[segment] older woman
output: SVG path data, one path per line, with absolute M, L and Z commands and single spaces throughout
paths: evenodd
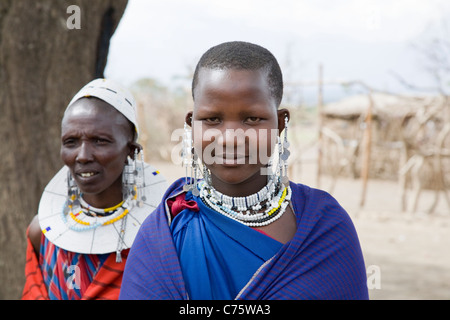
M 46 186 L 40 202 L 38 213 L 29 226 L 26 271 L 27 277 L 22 299 L 118 299 L 124 266 L 130 247 L 143 220 L 154 210 L 166 189 L 166 182 L 156 169 L 137 158 L 142 147 L 137 143 L 138 127 L 134 100 L 130 92 L 111 80 L 98 79 L 89 83 L 77 93 L 68 106 L 62 119 L 61 146 L 61 157 L 65 165 Z

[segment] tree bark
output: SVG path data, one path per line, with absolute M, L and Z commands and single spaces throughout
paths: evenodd
M 41 194 L 45 186 L 62 165 L 59 155 L 60 141 L 60 124 L 63 113 L 69 101 L 82 86 L 93 79 L 102 76 L 106 63 L 110 39 L 122 16 L 127 4 L 127 0 L 32 0 L 0 0 L 0 155 L 0 254 L 0 299 L 16 299 L 20 298 L 24 282 L 24 273 L 26 238 L 26 228 L 36 212 Z M 71 5 L 77 5 L 80 9 L 80 29 L 69 29 L 66 22 L 71 15 L 66 9 Z

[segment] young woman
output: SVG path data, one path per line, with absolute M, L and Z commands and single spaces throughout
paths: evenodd
M 192 164 L 193 177 L 180 179 L 169 188 L 155 213 L 146 219 L 134 242 L 125 270 L 120 299 L 367 299 L 366 273 L 362 253 L 354 226 L 345 210 L 328 193 L 290 182 L 286 175 L 286 161 L 289 155 L 289 144 L 286 135 L 279 134 L 288 127 L 289 110 L 279 109 L 283 90 L 282 74 L 276 59 L 268 50 L 254 44 L 243 42 L 229 42 L 213 47 L 202 56 L 195 71 L 192 89 L 195 110 L 188 113 L 185 120 L 187 125 L 192 127 L 192 142 L 186 137 L 186 155 L 190 153 L 190 143 L 193 143 L 192 157 L 187 162 Z M 203 172 L 203 179 L 199 179 L 198 172 Z
M 111 80 L 97 79 L 86 85 L 72 100 L 66 110 L 61 124 L 61 157 L 65 165 L 50 182 L 45 189 L 40 202 L 38 213 L 28 228 L 28 240 L 25 288 L 22 299 L 118 299 L 123 272 L 128 252 L 140 226 L 146 216 L 154 210 L 167 186 L 164 178 L 152 167 L 136 158 L 142 147 L 137 143 L 138 129 L 134 100 L 130 92 Z

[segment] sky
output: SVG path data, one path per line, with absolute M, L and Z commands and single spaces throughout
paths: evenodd
M 420 41 L 439 29 L 446 17 L 450 17 L 450 1 L 442 0 L 281 0 L 274 1 L 264 0 L 129 0 L 128 6 L 116 31 L 111 40 L 110 50 L 105 75 L 128 86 L 142 78 L 152 78 L 167 86 L 189 85 L 192 71 L 201 55 L 212 46 L 227 41 L 239 40 L 252 42 L 267 47 L 277 58 L 283 71 L 285 83 L 317 83 L 319 65 L 323 65 L 323 78 L 326 83 L 359 80 L 376 89 L 391 91 L 405 90 L 393 73 L 419 85 L 425 85 L 430 81 L 422 65 L 419 54 L 412 44 Z M 325 99 L 333 96 L 332 84 L 324 88 Z

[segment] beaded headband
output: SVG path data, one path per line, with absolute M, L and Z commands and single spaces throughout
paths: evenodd
M 136 113 L 136 103 L 134 98 L 130 91 L 121 85 L 114 81 L 109 79 L 95 79 L 84 86 L 73 98 L 68 105 L 68 107 L 81 98 L 86 97 L 96 97 L 108 103 L 122 114 L 134 125 L 136 132 L 136 138 L 138 135 L 139 131 Z

